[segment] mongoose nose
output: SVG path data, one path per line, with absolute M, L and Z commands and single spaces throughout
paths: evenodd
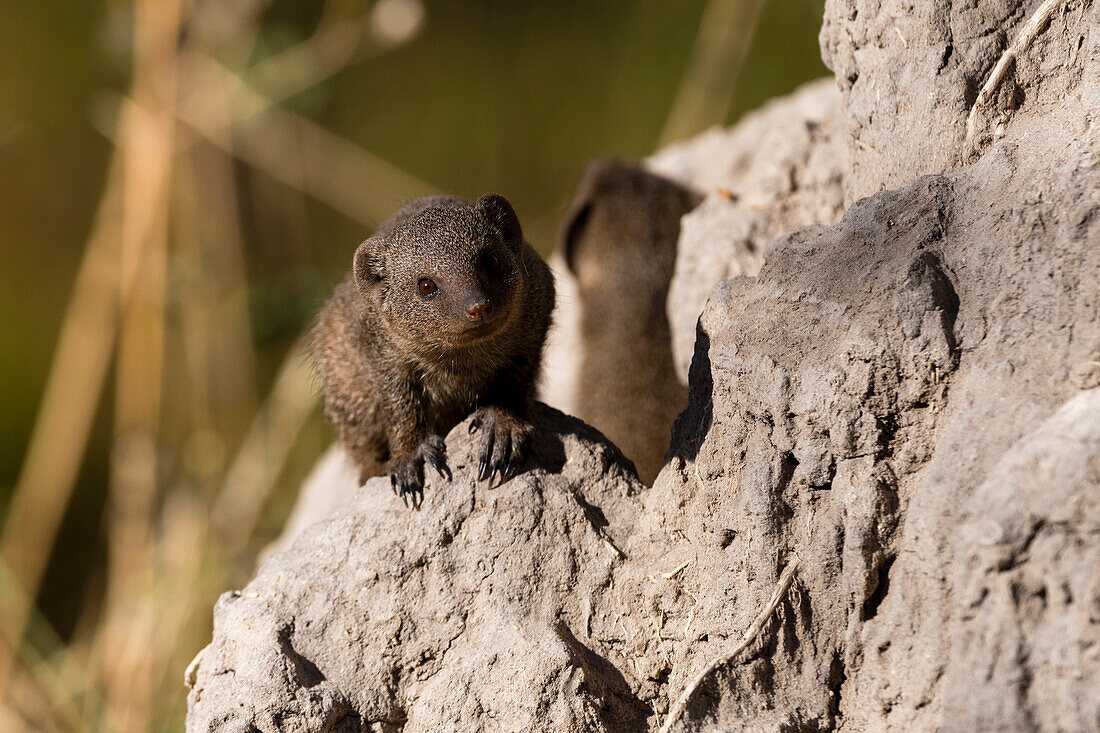
M 475 322 L 483 320 L 489 316 L 491 312 L 491 303 L 487 297 L 486 299 L 482 300 L 466 305 L 465 309 L 468 319 Z

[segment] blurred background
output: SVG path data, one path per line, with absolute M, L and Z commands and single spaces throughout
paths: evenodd
M 259 549 L 277 534 L 305 474 L 334 437 L 321 416 L 302 334 L 372 227 L 406 200 L 436 191 L 474 197 L 491 189 L 511 198 L 533 245 L 546 256 L 585 162 L 596 156 L 642 157 L 669 142 L 731 121 L 770 98 L 826 73 L 816 44 L 824 0 L 598 0 L 514 3 L 501 0 L 189 0 L 0 2 L 0 607 L 0 730 L 182 731 L 185 708 L 184 669 L 210 636 L 211 608 L 221 591 L 247 583 Z

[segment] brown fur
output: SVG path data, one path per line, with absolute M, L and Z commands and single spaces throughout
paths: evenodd
M 635 464 L 641 479 L 650 485 L 662 466 L 675 416 L 686 406 L 687 392 L 675 374 L 666 305 L 669 284 L 673 273 L 681 217 L 701 202 L 699 196 L 681 185 L 648 172 L 634 163 L 602 160 L 589 166 L 565 223 L 561 240 L 562 253 L 577 281 L 581 315 L 582 362 L 578 381 L 577 416 L 604 432 Z
M 508 479 L 523 461 L 531 428 L 528 419 L 554 300 L 553 282 L 548 267 L 523 238 L 517 217 L 505 198 L 490 193 L 473 202 L 441 195 L 415 200 L 398 211 L 355 251 L 352 274 L 338 286 L 318 318 L 313 344 L 325 395 L 325 411 L 360 471 L 361 481 L 388 471 L 395 491 L 418 506 L 422 494 L 424 462 L 444 475 L 449 475 L 442 438 L 452 427 L 476 410 L 474 425 L 483 431 L 480 449 L 479 479 Z M 418 282 L 430 278 L 439 289 L 429 297 L 419 293 Z

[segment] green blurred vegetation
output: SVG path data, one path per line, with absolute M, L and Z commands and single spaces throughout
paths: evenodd
M 281 105 L 443 191 L 471 197 L 495 189 L 513 200 L 533 244 L 546 255 L 553 247 L 556 224 L 588 159 L 601 156 L 642 157 L 654 151 L 688 64 L 706 2 L 655 0 L 509 3 L 498 0 L 426 1 L 423 28 L 410 41 L 355 62 L 284 100 Z M 126 1 L 27 3 L 3 0 L 0 4 L 0 378 L 4 387 L 0 413 L 0 510 L 5 509 L 20 473 L 66 308 L 108 174 L 113 144 L 106 136 L 130 81 L 132 8 Z M 369 234 L 369 222 L 350 218 L 263 170 L 229 161 L 239 212 L 251 354 L 251 397 L 241 397 L 239 414 L 225 418 L 214 464 L 224 465 L 237 450 L 257 401 L 267 395 L 286 356 L 348 264 L 356 244 Z M 41 624 L 56 631 L 60 645 L 96 626 L 107 579 L 107 507 L 116 383 L 110 378 L 97 411 L 76 483 L 38 598 Z M 775 0 L 764 5 L 726 123 L 768 99 L 825 74 L 817 43 L 823 0 Z M 367 4 L 349 0 L 326 4 L 274 0 L 248 26 L 249 33 L 219 37 L 212 54 L 229 70 L 250 67 L 308 39 L 331 5 L 348 14 L 367 11 Z M 315 412 L 296 439 L 250 548 L 276 533 L 300 480 L 332 436 Z M 157 482 L 199 481 L 193 453 L 206 446 L 165 417 Z M 186 358 L 180 344 L 168 343 L 164 390 L 165 413 L 193 398 L 172 363 Z M 179 687 L 156 717 L 157 725 L 177 726 L 183 694 Z M 196 1 L 196 11 L 218 19 L 217 0 Z M 247 576 L 248 564 L 238 562 L 227 577 L 239 581 Z M 169 331 L 179 316 L 174 299 L 168 306 Z M 169 272 L 168 288 L 181 287 Z M 215 596 L 199 599 L 209 609 Z

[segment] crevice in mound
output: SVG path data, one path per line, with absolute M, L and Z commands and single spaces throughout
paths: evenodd
M 836 720 L 841 717 L 841 710 L 844 684 L 847 680 L 847 671 L 841 654 L 835 652 L 832 657 L 826 682 L 829 688 L 833 692 L 829 710 L 830 716 L 830 725 L 835 726 Z
M 882 416 L 875 416 L 876 424 L 878 431 L 877 449 L 874 454 L 876 461 L 881 462 L 886 461 L 893 456 L 895 447 L 895 440 L 898 434 L 900 427 L 898 416 L 894 411 Z
M 333 733 L 362 733 L 373 729 L 367 724 L 366 724 L 361 716 L 353 712 L 349 712 L 341 718 L 333 723 L 332 728 Z M 403 726 L 390 725 L 388 726 L 384 725 L 379 729 L 385 733 L 399 733 L 403 728 Z
M 647 719 L 652 712 L 632 691 L 621 671 L 606 658 L 598 654 L 579 640 L 564 621 L 560 620 L 554 624 L 554 631 L 569 651 L 572 663 L 584 672 L 584 680 L 580 689 L 596 699 L 602 712 L 607 714 L 608 729 L 627 731 L 645 729 Z
M 305 689 L 314 687 L 324 681 L 326 677 L 313 662 L 303 656 L 295 650 L 291 638 L 293 631 L 291 627 L 284 627 L 278 631 L 278 641 L 279 649 L 288 661 L 288 672 L 292 675 L 295 682 Z
M 709 432 L 713 418 L 713 390 L 714 386 L 709 352 L 711 339 L 699 321 L 696 327 L 696 335 L 695 348 L 690 368 L 689 381 L 689 400 L 687 408 L 675 419 L 669 453 L 669 458 L 679 458 L 686 462 L 695 460 L 706 436 Z
M 875 588 L 863 603 L 862 610 L 862 620 L 866 622 L 875 617 L 882 602 L 885 598 L 889 590 L 889 576 L 892 566 L 896 560 L 896 556 L 888 556 L 877 569 L 876 576 L 877 580 Z
M 397 717 L 392 720 L 374 720 L 366 721 L 357 715 L 351 714 L 340 721 L 341 724 L 346 724 L 354 726 L 336 730 L 348 733 L 359 733 L 366 730 L 372 733 L 402 733 L 407 722 L 407 716 L 402 708 L 395 711 Z M 354 727 L 357 720 L 358 727 Z
M 931 263 L 933 278 L 933 302 L 940 308 L 943 328 L 953 360 L 952 367 L 957 359 L 958 345 L 958 337 L 956 331 L 956 324 L 961 304 L 959 297 L 951 277 L 940 259 L 936 256 Z
M 954 53 L 955 48 L 953 42 L 949 41 L 946 45 L 941 56 L 939 64 L 937 68 L 937 74 L 941 73 L 948 65 Z
M 571 494 L 581 509 L 586 519 L 599 536 L 603 537 L 605 529 L 610 525 L 602 509 L 588 501 L 581 492 L 580 488 L 576 486 L 570 486 Z
M 955 328 L 961 302 L 953 282 L 939 256 L 931 251 L 925 249 L 910 265 L 902 284 L 903 291 L 895 301 L 895 308 L 906 337 L 912 339 L 921 334 L 924 314 L 929 311 L 938 311 L 940 324 L 948 348 L 952 369 L 957 363 L 958 340 Z M 945 236 L 946 222 L 941 222 L 935 234 L 936 240 Z
M 780 455 L 776 485 L 778 494 L 782 494 L 789 486 L 799 462 L 792 452 L 786 452 Z

